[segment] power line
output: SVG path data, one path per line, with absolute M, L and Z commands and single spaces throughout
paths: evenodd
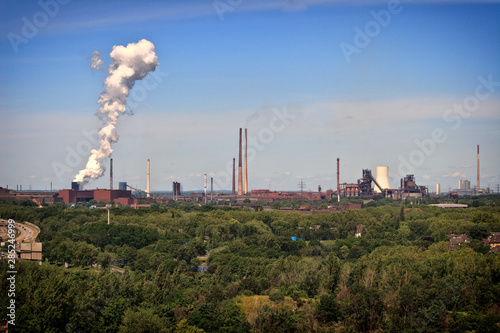
M 300 189 L 301 195 L 303 194 L 305 185 L 306 185 L 304 181 L 302 180 L 300 180 L 299 184 L 298 182 L 298 186 Z

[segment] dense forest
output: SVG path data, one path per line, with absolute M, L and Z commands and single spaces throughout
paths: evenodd
M 500 199 L 493 196 L 472 200 L 471 208 L 441 208 L 396 201 L 373 202 L 361 209 L 335 213 L 304 214 L 277 210 L 263 211 L 226 207 L 200 206 L 174 203 L 149 209 L 111 208 L 111 224 L 107 225 L 107 209 L 82 207 L 69 208 L 61 204 L 40 208 L 31 206 L 29 202 L 0 202 L 0 217 L 18 222 L 28 221 L 40 227 L 39 241 L 43 243 L 44 263 L 21 261 L 16 264 L 16 326 L 8 326 L 11 332 L 326 332 L 500 332 L 500 257 L 482 242 L 492 232 L 500 232 Z M 470 237 L 467 246 L 450 251 L 449 233 L 466 234 Z M 7 266 L 3 260 L 1 268 L 2 310 L 8 306 Z M 358 228 L 362 237 L 355 237 Z

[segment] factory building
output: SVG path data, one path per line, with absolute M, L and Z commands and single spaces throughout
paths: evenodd
M 57 192 L 35 191 L 17 191 L 0 187 L 0 199 L 17 200 L 31 200 L 37 203 L 37 204 L 46 203 L 48 204 L 57 202 L 59 201 L 57 197 Z
M 115 190 L 106 189 L 84 190 L 77 190 L 79 187 L 78 183 L 72 183 L 72 189 L 68 189 L 60 190 L 57 197 L 61 198 L 64 203 L 69 204 L 74 204 L 86 202 L 93 200 L 105 202 L 109 202 L 114 201 L 119 202 L 123 201 L 123 202 L 128 204 L 128 199 L 131 199 L 132 195 L 130 190 L 121 190 L 123 189 Z
M 470 191 L 471 189 L 471 184 L 469 180 L 464 180 L 460 179 L 459 181 L 458 179 L 458 190 L 461 191 Z

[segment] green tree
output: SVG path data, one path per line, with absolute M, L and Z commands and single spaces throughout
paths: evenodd
M 119 328 L 119 333 L 139 333 L 164 332 L 168 332 L 161 318 L 156 314 L 155 314 L 153 309 L 149 308 L 140 308 L 138 309 L 129 309 L 125 311 L 123 318 L 122 323 Z
M 283 302 L 285 299 L 284 295 L 283 295 L 279 289 L 274 289 L 270 292 L 269 297 L 269 298 L 272 302 L 277 303 Z

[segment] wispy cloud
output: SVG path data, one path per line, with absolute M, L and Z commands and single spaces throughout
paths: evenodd
M 345 132 L 353 130 L 370 130 L 386 128 L 397 130 L 398 126 L 405 129 L 408 124 L 418 121 L 439 120 L 446 128 L 447 124 L 443 119 L 446 111 L 452 109 L 454 105 L 461 102 L 460 98 L 421 97 L 423 98 L 408 98 L 384 100 L 356 101 L 333 100 L 309 107 L 304 113 L 309 126 L 301 125 L 302 130 L 311 133 L 329 132 L 336 131 Z M 500 120 L 500 99 L 491 99 L 480 103 L 480 107 L 470 116 L 474 119 L 485 119 Z
M 125 9 L 116 10 L 118 1 L 102 3 L 100 12 L 89 11 L 85 2 L 78 3 L 74 2 L 65 8 L 65 15 L 59 15 L 57 20 L 45 28 L 47 32 L 65 32 L 86 29 L 95 29 L 133 23 L 175 20 L 192 19 L 209 16 L 217 17 L 218 14 L 213 1 L 204 1 L 160 2 L 142 2 L 136 6 L 130 5 Z M 371 5 L 369 6 L 387 5 L 388 0 L 273 0 L 267 1 L 243 0 L 240 4 L 233 6 L 231 12 L 232 14 L 253 12 L 272 11 L 292 12 L 306 10 L 313 7 L 329 5 L 356 6 Z M 500 3 L 500 0 L 418 0 L 408 1 L 402 0 L 401 4 L 410 3 L 414 5 L 433 3 L 453 4 L 472 3 Z M 9 30 L 19 23 L 19 18 L 14 17 L 2 23 L 3 30 Z M 71 11 L 78 12 L 78 15 L 69 15 Z M 41 9 L 33 7 L 32 11 Z M 5 39 L 5 35 L 0 38 Z

